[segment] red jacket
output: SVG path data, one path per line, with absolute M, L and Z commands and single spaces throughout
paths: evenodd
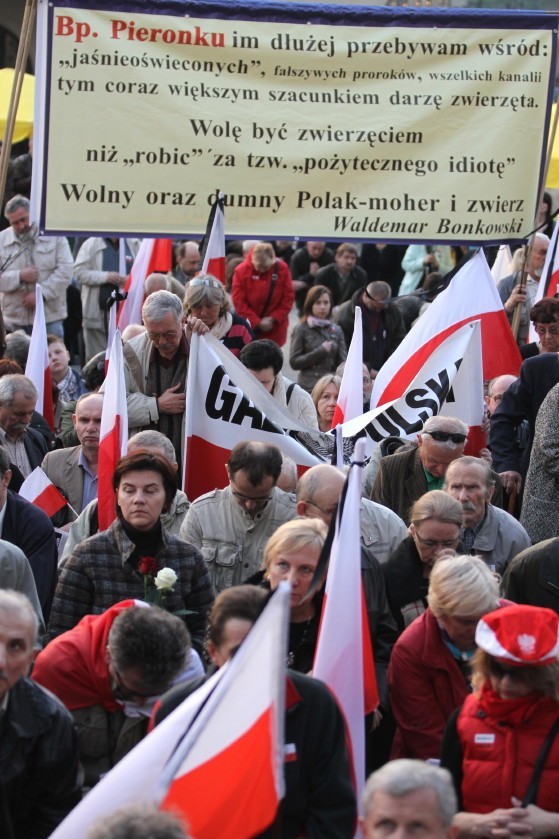
M 437 622 L 429 609 L 416 619 L 402 634 L 393 648 L 388 673 L 391 707 L 398 726 L 390 758 L 409 757 L 423 760 L 439 757 L 442 738 L 446 722 L 451 713 L 463 703 L 469 692 L 469 687 L 456 661 L 444 643 Z
M 481 695 L 468 695 L 457 721 L 457 729 L 462 751 L 462 797 L 464 809 L 469 812 L 488 813 L 497 808 L 510 808 L 512 795 L 521 801 L 531 780 L 534 765 L 546 736 L 559 713 L 559 704 L 550 697 L 536 696 L 505 721 L 498 713 L 493 713 Z M 556 736 L 542 772 L 535 804 L 548 811 L 559 812 L 559 736 Z
M 256 270 L 252 263 L 251 254 L 234 270 L 232 284 L 232 299 L 237 314 L 249 321 L 251 327 L 257 339 L 265 338 L 276 342 L 279 346 L 283 346 L 287 340 L 288 318 L 294 302 L 294 291 L 290 271 L 285 262 L 277 259 L 269 270 L 263 273 Z M 272 317 L 275 322 L 271 332 L 260 332 L 257 327 L 263 317 Z M 274 273 L 277 277 L 268 303 L 266 306 Z

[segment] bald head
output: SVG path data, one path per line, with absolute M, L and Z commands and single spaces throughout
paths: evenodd
M 500 403 L 503 395 L 508 388 L 516 381 L 516 377 L 512 375 L 502 375 L 492 380 L 489 384 L 487 395 L 485 401 L 489 415 L 493 414 Z
M 100 430 L 103 402 L 103 394 L 97 393 L 83 394 L 77 401 L 75 412 L 72 417 L 74 427 L 84 455 L 89 464 L 97 463 L 100 434 Z
M 200 254 L 198 246 L 195 242 L 188 241 L 181 244 L 178 249 L 177 254 L 177 264 L 185 276 L 191 279 L 195 276 L 199 269 L 200 259 Z
M 345 473 L 332 465 L 320 464 L 306 471 L 299 480 L 296 491 L 297 503 L 297 512 L 300 517 L 319 518 L 329 524 L 336 509 L 345 481 Z
M 146 297 L 147 297 L 157 291 L 162 291 L 160 290 L 169 291 L 169 284 L 167 276 L 161 273 L 152 273 L 144 280 L 144 290 Z

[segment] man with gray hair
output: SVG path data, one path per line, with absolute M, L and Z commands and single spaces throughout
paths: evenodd
M 3 589 L 0 593 L 0 649 L 1 653 L 0 682 L 1 735 L 0 744 L 0 836 L 16 839 L 47 839 L 81 798 L 76 738 L 70 714 L 56 698 L 28 678 L 37 645 L 38 618 L 28 599 L 20 593 Z
M 42 434 L 29 427 L 37 399 L 37 391 L 32 381 L 22 374 L 10 374 L 0 378 L 0 441 L 4 447 L 11 463 L 17 467 L 25 479 L 35 468 L 41 464 L 48 450 L 46 441 Z
M 145 451 L 158 453 L 167 459 L 176 471 L 178 467 L 175 450 L 171 441 L 158 431 L 154 430 L 146 430 L 137 433 L 128 440 L 127 449 L 127 454 L 131 454 L 137 451 Z M 98 532 L 98 506 L 96 498 L 88 504 L 72 524 L 66 541 L 61 559 L 62 562 L 70 555 L 78 544 L 90 536 Z M 178 488 L 170 508 L 161 515 L 161 523 L 167 532 L 178 535 L 181 526 L 189 506 L 188 497 Z
M 17 195 L 7 202 L 4 213 L 10 226 L 0 233 L 0 263 L 3 267 L 0 277 L 0 291 L 2 295 L 2 310 L 5 324 L 12 330 L 20 328 L 30 335 L 35 315 L 36 299 L 36 285 L 40 285 L 43 299 L 47 332 L 64 339 L 63 322 L 67 315 L 66 291 L 72 276 L 72 255 L 66 238 L 39 235 L 38 228 L 30 223 L 30 201 L 23 196 Z
M 425 422 L 421 433 L 417 434 L 418 446 L 413 448 L 384 457 L 381 461 L 371 495 L 372 500 L 390 508 L 409 526 L 412 505 L 423 495 L 430 490 L 443 488 L 444 476 L 450 463 L 463 455 L 469 427 L 458 418 L 440 415 L 428 418 Z
M 202 333 L 209 331 L 206 325 L 196 318 L 188 318 L 187 325 L 183 326 L 183 308 L 181 300 L 172 292 L 161 290 L 153 293 L 146 299 L 142 308 L 142 317 L 147 331 L 133 338 L 124 345 L 125 374 L 129 428 L 132 433 L 147 428 L 155 428 L 171 440 L 175 448 L 177 462 L 182 463 L 181 455 L 184 432 L 183 428 L 190 335 L 194 331 Z
M 512 515 L 490 503 L 495 490 L 495 477 L 489 463 L 483 459 L 466 456 L 450 464 L 446 472 L 444 490 L 462 504 L 464 519 L 460 540 L 464 553 L 480 556 L 492 570 L 502 575 L 510 561 L 519 553 L 531 545 L 531 541 L 525 529 Z
M 520 346 L 527 342 L 530 324 L 530 312 L 536 300 L 536 296 L 550 242 L 549 236 L 537 231 L 529 240 L 527 245 L 526 280 L 524 287 L 520 288 L 520 281 L 523 269 L 502 279 L 497 286 L 507 317 L 511 323 L 517 305 L 521 306 L 521 314 L 517 340 Z
M 365 839 L 386 839 L 391 836 L 397 836 L 401 839 L 411 839 L 420 835 L 426 839 L 451 839 L 457 835 L 457 829 L 453 827 L 453 819 L 457 811 L 457 798 L 450 773 L 445 769 L 416 760 L 400 759 L 388 763 L 371 775 L 368 780 L 362 797 L 363 817 L 361 824 Z

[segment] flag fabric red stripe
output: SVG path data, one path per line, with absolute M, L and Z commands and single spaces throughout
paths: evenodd
M 43 406 L 42 415 L 45 420 L 53 432 L 55 432 L 55 424 L 53 399 L 52 382 L 50 367 L 48 366 L 44 369 L 43 386 Z M 47 352 L 47 362 L 48 360 L 48 350 Z
M 50 517 L 68 504 L 64 497 L 50 480 L 41 467 L 36 467 L 24 481 L 19 490 L 19 495 L 40 508 Z
M 117 463 L 121 456 L 120 439 L 120 417 L 116 416 L 114 428 L 100 441 L 98 456 L 98 508 L 99 530 L 106 530 L 116 518 L 115 495 L 112 484 L 112 478 Z
M 129 324 L 141 324 L 141 310 L 145 298 L 144 289 L 144 280 L 153 272 L 167 273 L 172 267 L 172 239 L 143 239 L 124 288 L 128 296 L 119 306 L 117 321 L 118 326 L 121 331 Z
M 521 363 L 521 357 L 484 255 L 481 249 L 454 276 L 446 289 L 439 295 L 413 327 L 383 366 L 376 377 L 371 398 L 371 409 L 401 396 L 428 357 L 441 343 L 445 338 L 465 324 L 478 319 L 481 323 L 481 336 L 484 379 L 490 379 L 505 373 L 517 374 Z
M 505 373 L 517 374 L 522 360 L 513 338 L 504 310 L 469 317 L 455 323 L 427 340 L 399 369 L 380 395 L 378 405 L 383 404 L 399 397 L 413 379 L 417 371 L 437 347 L 441 345 L 446 338 L 462 326 L 475 320 L 481 320 L 482 345 L 484 349 L 483 358 L 483 379 L 490 379 Z M 499 335 L 510 333 L 511 341 L 496 341 Z
M 208 222 L 208 228 L 213 214 L 213 222 L 211 225 L 211 230 L 207 239 L 200 274 L 211 274 L 225 284 L 225 242 L 223 200 L 223 193 L 220 192 L 212 208 Z
M 269 756 L 273 750 L 273 720 L 270 708 L 255 721 L 254 725 L 225 750 L 186 774 L 173 780 L 161 804 L 161 808 L 181 815 L 181 811 L 190 834 L 198 839 L 241 839 L 259 834 L 273 823 L 279 803 Z M 236 777 L 239 781 L 242 774 L 242 783 L 223 785 L 223 794 L 219 808 L 208 807 L 207 791 L 221 779 Z M 188 803 L 185 811 L 184 802 Z

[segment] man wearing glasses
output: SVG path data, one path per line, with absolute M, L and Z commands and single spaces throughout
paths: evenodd
M 192 649 L 188 630 L 181 619 L 157 607 L 150 607 L 141 601 L 125 600 L 111 607 L 100 615 L 87 615 L 74 628 L 53 639 L 37 657 L 32 676 L 33 680 L 49 690 L 66 706 L 73 716 L 77 736 L 79 757 L 85 773 L 85 786 L 90 787 L 145 736 L 155 701 L 175 683 L 202 675 L 203 669 L 199 656 Z
M 190 335 L 194 331 L 202 333 L 209 331 L 207 326 L 196 318 L 190 318 L 185 326 L 183 322 L 183 308 L 181 300 L 173 293 L 163 290 L 152 293 L 146 300 L 142 308 L 142 316 L 146 331 L 125 343 L 124 352 L 129 430 L 130 435 L 147 428 L 157 429 L 171 440 L 175 448 L 178 463 L 182 463 L 181 453 L 184 436 L 183 428 Z
M 422 433 L 418 434 L 418 447 L 384 457 L 381 461 L 371 495 L 372 500 L 390 508 L 409 526 L 410 514 L 413 503 L 428 491 L 443 488 L 444 477 L 450 463 L 463 455 L 468 431 L 467 425 L 459 419 L 446 416 L 436 416 L 428 419 L 423 426 Z
M 535 302 L 536 295 L 545 262 L 550 240 L 545 234 L 537 232 L 531 237 L 528 243 L 528 248 L 526 268 L 526 281 L 523 288 L 519 285 L 523 269 L 503 279 L 498 284 L 497 289 L 502 300 L 506 315 L 511 323 L 517 305 L 521 304 L 521 315 L 517 338 L 517 343 L 521 346 L 525 344 L 528 336 L 530 316 L 530 311 Z
M 198 548 L 206 561 L 216 592 L 244 582 L 260 569 L 264 547 L 268 539 L 281 524 L 296 517 L 295 496 L 284 492 L 276 486 L 282 467 L 282 454 L 276 446 L 257 442 L 241 442 L 233 448 L 227 466 L 230 486 L 206 493 L 191 504 L 180 531 L 181 538 Z
M 492 570 L 502 575 L 511 559 L 531 545 L 531 541 L 523 526 L 510 514 L 490 503 L 495 489 L 494 474 L 489 463 L 483 459 L 467 456 L 451 463 L 446 472 L 444 489 L 456 500 L 461 503 L 463 510 L 463 526 L 460 533 L 460 541 L 465 553 L 481 557 Z
M 399 309 L 390 301 L 391 289 L 385 281 L 375 281 L 355 292 L 349 301 L 340 306 L 338 318 L 338 322 L 343 331 L 348 347 L 353 335 L 356 307 L 361 307 L 362 316 L 363 348 L 363 360 L 370 370 L 377 372 L 403 339 L 406 333 L 404 321 Z

